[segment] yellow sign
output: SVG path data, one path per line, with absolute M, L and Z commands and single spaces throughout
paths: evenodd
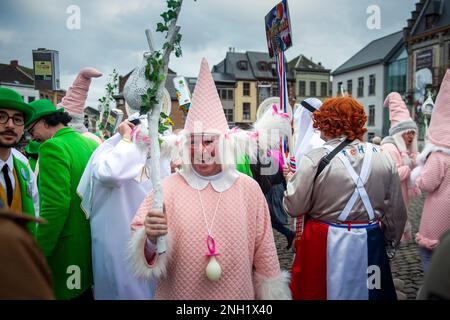
M 35 76 L 52 76 L 52 70 L 51 61 L 35 61 Z

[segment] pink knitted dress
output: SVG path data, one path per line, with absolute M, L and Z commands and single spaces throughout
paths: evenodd
M 434 249 L 439 243 L 440 237 L 448 230 L 450 230 L 450 124 L 450 70 L 447 70 L 446 74 L 442 82 L 438 96 L 437 96 L 427 136 L 428 139 L 427 144 L 418 158 L 420 166 L 416 171 L 420 172 L 416 184 L 426 195 L 419 231 L 416 235 L 416 242 L 421 246 L 427 249 Z M 413 170 L 412 176 L 416 175 Z
M 163 181 L 163 199 L 166 210 L 168 225 L 168 242 L 166 274 L 158 282 L 155 299 L 241 299 L 250 300 L 264 297 L 263 283 L 270 283 L 270 280 L 279 278 L 281 274 L 274 241 L 268 208 L 264 197 L 257 183 L 241 173 L 229 190 L 222 193 L 212 230 L 216 243 L 216 249 L 219 254 L 217 260 L 222 269 L 222 278 L 217 282 L 212 282 L 207 279 L 205 272 L 208 261 L 206 240 L 208 233 L 197 190 L 191 188 L 180 174 L 175 173 Z M 220 194 L 209 184 L 200 193 L 205 210 L 206 218 L 210 226 Z M 143 232 L 143 225 L 145 217 L 152 204 L 152 194 L 146 197 L 132 223 L 132 228 L 138 232 Z M 148 269 L 158 267 L 159 257 L 151 264 L 145 263 Z
M 420 176 L 417 181 L 418 187 L 427 194 L 425 201 L 421 220 L 418 234 L 416 236 L 416 240 L 419 245 L 428 249 L 433 249 L 438 245 L 440 237 L 448 230 L 450 230 L 450 155 L 439 152 L 432 152 L 427 160 Z

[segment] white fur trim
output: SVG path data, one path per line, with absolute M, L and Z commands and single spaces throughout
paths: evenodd
M 256 299 L 261 300 L 292 300 L 291 292 L 289 286 L 290 280 L 290 276 L 289 272 L 285 271 L 281 271 L 278 277 L 272 278 L 268 278 L 259 274 L 255 273 L 254 280 Z
M 427 142 L 423 150 L 417 158 L 418 162 L 423 165 L 426 161 L 427 157 L 433 152 L 441 152 L 450 155 L 450 149 L 433 145 L 431 142 L 427 141 Z
M 417 134 L 418 129 L 417 124 L 412 120 L 406 120 L 398 123 L 389 130 L 389 135 L 391 136 L 397 133 L 402 132 L 406 132 L 412 130 L 416 132 Z
M 128 259 L 136 277 L 148 279 L 152 280 L 154 279 L 158 279 L 166 274 L 167 268 L 168 259 L 171 252 L 171 243 L 169 235 L 166 238 L 167 249 L 166 252 L 160 255 L 156 255 L 155 260 L 153 265 L 149 265 L 145 257 L 145 253 L 144 253 L 147 236 L 146 236 L 144 227 L 143 227 L 135 231 L 131 238 L 129 243 L 128 254 Z
M 416 181 L 417 179 L 421 174 L 423 168 L 429 155 L 434 152 L 441 152 L 450 155 L 450 149 L 433 145 L 432 143 L 428 141 L 425 146 L 423 150 L 417 157 L 417 167 L 411 172 L 410 177 L 409 185 L 414 187 L 415 185 L 416 187 Z
M 168 134 L 170 135 L 165 135 L 161 136 L 162 143 L 161 146 L 161 155 L 166 155 L 172 157 L 170 158 L 175 158 L 178 151 L 177 142 L 179 138 L 176 134 Z
M 88 130 L 84 124 L 84 117 L 83 115 L 73 114 L 68 114 L 70 115 L 72 119 L 71 120 L 68 124 L 69 127 L 76 131 L 80 133 L 84 133 L 89 131 Z
M 412 188 L 416 186 L 416 181 L 417 179 L 421 174 L 423 167 L 422 165 L 419 165 L 411 171 L 410 176 L 409 187 Z

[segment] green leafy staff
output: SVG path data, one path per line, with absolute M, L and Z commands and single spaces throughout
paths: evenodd
M 160 167 L 159 163 L 160 155 L 160 149 L 158 135 L 160 124 L 159 120 L 161 112 L 163 90 L 165 86 L 165 81 L 167 77 L 169 61 L 172 50 L 178 58 L 182 53 L 180 43 L 182 37 L 179 33 L 180 27 L 176 25 L 181 8 L 183 0 L 168 0 L 167 3 L 168 10 L 160 15 L 165 21 L 157 24 L 156 32 L 166 32 L 166 41 L 161 50 L 155 51 L 150 30 L 145 31 L 150 51 L 150 55 L 147 59 L 147 64 L 145 72 L 145 76 L 150 85 L 146 93 L 141 96 L 142 102 L 140 113 L 147 114 L 150 140 L 150 154 L 151 179 L 153 186 L 153 208 L 159 209 L 163 209 L 163 198 L 160 177 Z M 159 237 L 157 243 L 157 251 L 159 255 L 166 251 L 166 242 L 165 237 Z

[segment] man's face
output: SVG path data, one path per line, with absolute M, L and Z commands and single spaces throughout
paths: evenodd
M 409 131 L 407 132 L 402 134 L 402 136 L 405 142 L 406 147 L 409 148 L 411 145 L 415 137 L 415 131 Z
M 51 138 L 52 134 L 49 129 L 49 126 L 45 124 L 44 119 L 40 119 L 29 126 L 28 131 L 32 136 L 34 141 L 43 142 Z
M 10 148 L 15 146 L 21 138 L 24 132 L 24 117 L 22 112 L 14 110 L 6 109 L 0 109 L 0 147 Z
M 221 169 L 221 165 L 217 163 L 217 148 L 219 140 L 219 135 L 207 134 L 196 134 L 190 136 L 190 156 L 192 165 L 195 171 L 201 175 L 206 176 L 213 175 L 219 173 Z

